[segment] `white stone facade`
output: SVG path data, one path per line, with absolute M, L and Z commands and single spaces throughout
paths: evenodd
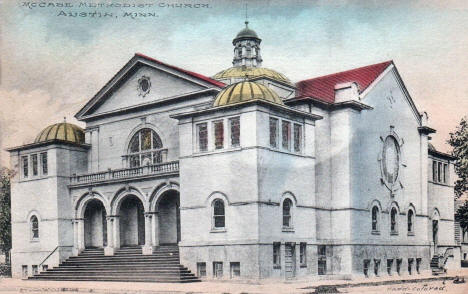
M 455 243 L 453 194 L 454 170 L 451 157 L 435 151 L 428 151 L 428 136 L 432 131 L 414 105 L 394 65 L 390 65 L 363 91 L 352 81 L 335 85 L 336 103 L 320 103 L 315 99 L 285 100 L 286 107 L 259 102 L 213 108 L 213 101 L 224 85 L 214 80 L 170 66 L 137 53 L 78 113 L 76 117 L 86 123 L 84 145 L 54 141 L 11 148 L 12 167 L 18 172 L 12 182 L 13 275 L 17 277 L 31 275 L 34 266 L 53 266 L 88 247 L 104 247 L 108 256 L 121 246 L 142 246 L 144 254 L 151 254 L 154 247 L 163 244 L 179 244 L 181 264 L 205 278 L 234 278 L 255 279 L 307 277 L 350 277 L 368 275 L 387 275 L 387 265 L 392 259 L 390 274 L 396 274 L 398 265 L 401 275 L 427 270 L 434 253 L 446 255 L 448 268 L 459 268 L 460 246 Z M 48 175 L 24 176 L 21 157 L 47 152 Z M 139 164 L 132 163 L 131 142 L 143 129 L 158 135 L 162 147 L 153 142 L 148 152 L 141 151 L 145 142 L 140 142 Z M 239 119 L 239 142 L 232 146 L 230 123 L 231 118 Z M 206 123 L 207 149 L 200 151 L 198 125 Z M 223 146 L 217 149 L 214 124 L 223 121 Z M 278 121 L 277 146 L 271 146 L 271 119 Z M 289 146 L 283 147 L 283 121 L 291 125 Z M 433 178 L 433 162 L 442 162 L 443 180 Z M 32 237 L 32 215 L 38 218 L 39 236 Z M 213 208 L 217 199 L 223 203 L 223 214 Z M 275 90 L 275 84 L 260 78 L 260 82 Z M 292 131 L 297 126 L 299 137 L 297 147 Z M 149 151 L 153 159 L 143 164 Z M 142 87 L 145 78 L 150 84 Z M 378 212 L 373 219 L 374 206 Z

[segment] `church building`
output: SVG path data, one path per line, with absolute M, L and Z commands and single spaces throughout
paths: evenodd
M 8 149 L 16 175 L 12 180 L 12 271 L 14 277 L 63 280 L 186 282 L 204 279 L 299 279 L 367 277 L 397 275 L 416 275 L 429 270 L 436 274 L 460 267 L 460 246 L 455 239 L 454 208 L 454 158 L 433 148 L 429 141 L 434 130 L 428 123 L 428 114 L 417 109 L 393 62 L 389 61 L 292 83 L 283 73 L 262 67 L 261 38 L 246 24 L 233 40 L 233 66 L 209 77 L 137 53 L 74 116 L 86 125 L 84 129 L 64 121 L 41 129 L 32 143 Z

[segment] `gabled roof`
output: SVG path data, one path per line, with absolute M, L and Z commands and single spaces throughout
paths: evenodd
M 137 53 L 99 90 L 97 94 L 85 104 L 75 116 L 79 120 L 84 118 L 87 113 L 102 103 L 108 93 L 112 93 L 121 81 L 126 79 L 125 78 L 130 74 L 137 64 L 145 64 L 151 66 L 160 66 L 170 71 L 175 71 L 189 77 L 186 78 L 203 85 L 209 88 L 214 85 L 217 88 L 224 88 L 225 84 L 223 83 L 203 75 L 174 66 L 165 63 L 140 53 Z
M 335 92 L 334 88 L 338 84 L 349 82 L 354 82 L 358 84 L 360 93 L 366 90 L 373 81 L 376 80 L 384 70 L 394 62 L 392 60 L 346 71 L 315 78 L 304 80 L 297 83 L 296 99 L 308 97 L 315 98 L 327 103 L 335 103 Z
M 171 68 L 189 75 L 193 77 L 195 77 L 205 81 L 218 87 L 223 87 L 226 85 L 223 83 L 206 76 L 190 71 L 171 65 L 162 62 L 156 59 L 147 56 L 141 53 L 137 53 L 134 55 L 142 57 L 146 59 L 165 66 Z

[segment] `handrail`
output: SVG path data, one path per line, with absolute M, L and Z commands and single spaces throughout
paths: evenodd
M 43 264 L 51 255 L 55 253 L 56 250 L 60 247 L 62 246 L 56 246 L 54 250 L 39 264 L 38 268 L 40 268 Z

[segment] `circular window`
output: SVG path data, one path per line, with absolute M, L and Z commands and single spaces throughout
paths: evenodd
M 385 140 L 382 155 L 382 165 L 384 180 L 390 184 L 394 184 L 398 178 L 400 161 L 400 151 L 398 143 L 396 139 L 392 136 L 388 136 Z
M 149 92 L 151 85 L 151 83 L 149 77 L 143 76 L 138 81 L 138 89 L 140 93 L 140 95 L 144 96 Z

